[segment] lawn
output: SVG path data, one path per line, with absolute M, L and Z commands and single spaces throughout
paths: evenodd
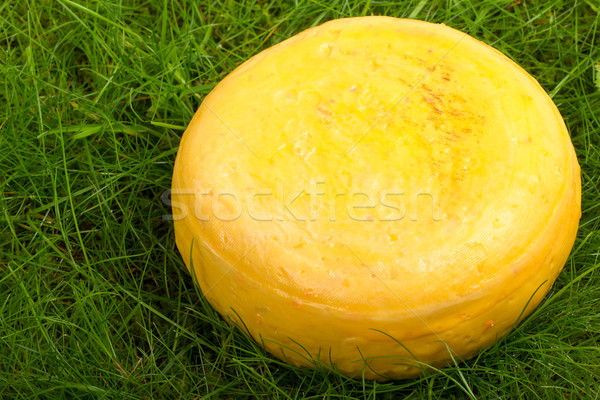
M 172 0 L 4 0 L 0 6 L 0 376 L 1 399 L 198 399 L 261 398 L 274 399 L 521 398 L 525 399 L 600 398 L 600 2 L 596 0 L 506 1 L 393 1 L 257 0 L 249 2 Z M 195 287 L 175 246 L 172 222 L 162 216 L 169 214 L 162 195 L 170 186 L 173 165 L 181 134 L 202 100 L 223 77 L 250 56 L 305 29 L 331 19 L 362 15 L 385 15 L 441 22 L 463 31 L 501 50 L 535 76 L 557 105 L 569 129 L 582 169 L 583 213 L 574 249 L 558 280 L 539 308 L 510 334 L 472 360 L 416 379 L 381 383 L 347 378 L 323 369 L 298 369 L 275 359 L 217 315 Z

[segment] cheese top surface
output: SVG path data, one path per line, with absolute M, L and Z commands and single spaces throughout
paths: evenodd
M 435 30 L 418 21 L 398 25 L 394 19 L 377 18 L 347 23 L 331 23 L 318 30 L 310 30 L 251 59 L 222 81 L 201 107 L 181 145 L 180 162 L 186 166 L 180 187 L 200 190 L 194 201 L 202 204 L 196 221 L 202 240 L 233 262 L 254 246 L 247 272 L 249 278 L 299 296 L 311 292 L 311 300 L 337 307 L 418 307 L 434 296 L 437 302 L 467 295 L 532 246 L 557 211 L 575 169 L 568 133 L 557 111 L 538 84 L 504 56 L 463 33 L 449 29 Z

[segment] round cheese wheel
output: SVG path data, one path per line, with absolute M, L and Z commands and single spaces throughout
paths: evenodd
M 406 378 L 471 357 L 500 338 L 540 303 L 561 270 L 574 243 L 580 215 L 580 170 L 567 129 L 555 105 L 536 81 L 505 55 L 465 34 L 441 24 L 385 17 L 337 19 L 307 30 L 252 57 L 222 80 L 204 100 L 183 136 L 175 162 L 172 189 L 173 218 L 178 249 L 204 295 L 216 310 L 246 331 L 273 354 L 295 365 L 329 364 L 345 375 L 375 379 Z

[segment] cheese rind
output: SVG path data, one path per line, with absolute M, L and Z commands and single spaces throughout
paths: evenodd
M 313 357 L 335 365 L 342 373 L 376 379 L 404 378 L 422 374 L 422 366 L 442 366 L 454 359 L 468 358 L 495 341 L 538 305 L 563 267 L 575 239 L 580 213 L 581 187 L 577 160 L 566 127 L 553 102 L 533 78 L 501 53 L 463 33 L 443 25 L 384 17 L 363 17 L 331 21 L 301 33 L 251 58 L 220 82 L 205 99 L 182 138 L 174 169 L 172 194 L 177 245 L 190 271 L 215 309 L 243 326 L 272 353 L 296 365 L 311 365 Z

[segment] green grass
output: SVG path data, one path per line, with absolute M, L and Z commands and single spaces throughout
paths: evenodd
M 600 91 L 594 65 L 600 62 L 600 4 L 597 0 L 561 1 L 407 1 L 400 4 L 384 0 L 360 1 L 280 0 L 239 2 L 221 0 L 196 2 L 185 0 L 6 0 L 0 6 L 0 348 L 0 398 L 5 399 L 109 399 L 346 398 L 375 399 L 521 398 L 525 399 L 600 398 Z M 510 56 L 536 77 L 556 102 L 569 128 L 582 167 L 583 214 L 574 251 L 550 294 L 534 314 L 496 345 L 483 351 L 475 360 L 412 380 L 381 383 L 349 379 L 321 368 L 313 370 L 293 368 L 273 358 L 224 321 L 201 299 L 175 247 L 172 224 L 161 217 L 169 212 L 160 197 L 169 186 L 180 134 L 205 96 L 223 76 L 252 55 L 309 27 L 334 18 L 372 14 L 416 18 L 448 24 L 488 43 Z

